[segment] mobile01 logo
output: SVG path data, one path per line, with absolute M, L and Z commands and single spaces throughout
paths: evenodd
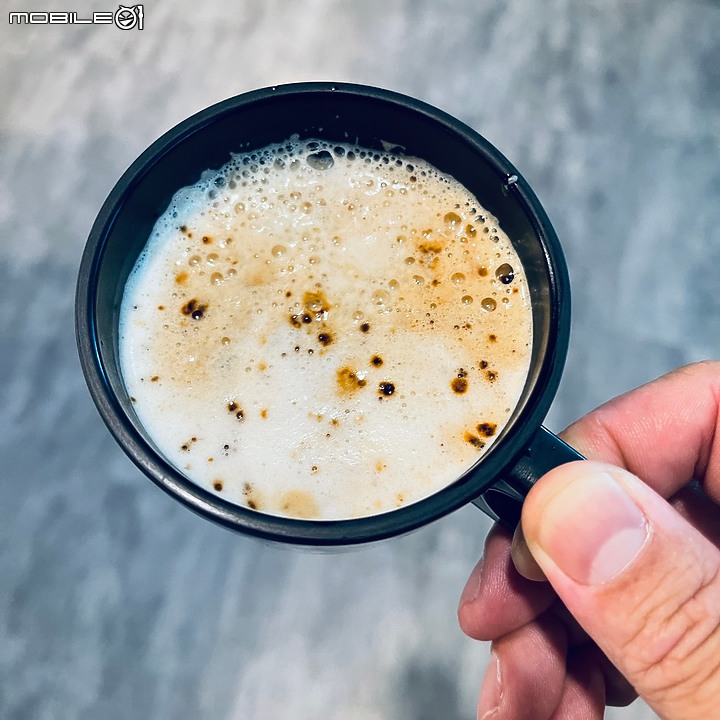
M 126 6 L 120 5 L 116 11 L 94 12 L 84 17 L 75 12 L 22 11 L 9 13 L 9 24 L 63 24 L 80 25 L 103 24 L 113 24 L 121 30 L 144 29 L 144 12 L 142 3 L 134 6 Z

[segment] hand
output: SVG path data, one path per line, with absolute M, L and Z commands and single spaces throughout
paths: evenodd
M 664 720 L 709 720 L 720 717 L 720 370 L 720 361 L 687 366 L 618 398 L 590 413 L 562 434 L 565 440 L 593 461 L 564 464 L 544 476 L 529 493 L 515 538 L 497 525 L 487 537 L 484 556 L 474 570 L 462 594 L 457 616 L 463 631 L 475 639 L 492 640 L 492 658 L 481 692 L 477 717 L 495 720 L 593 720 L 603 717 L 605 705 L 626 705 L 639 693 Z

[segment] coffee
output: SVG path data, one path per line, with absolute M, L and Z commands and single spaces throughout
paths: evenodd
M 139 419 L 164 456 L 195 482 L 233 502 L 267 513 L 317 519 L 353 518 L 385 512 L 419 500 L 450 484 L 477 461 L 501 431 L 522 393 L 530 361 L 532 322 L 528 288 L 519 258 L 497 223 L 460 184 L 421 160 L 353 146 L 295 140 L 237 157 L 218 172 L 207 171 L 196 185 L 179 191 L 158 222 L 125 288 L 120 323 L 122 373 Z

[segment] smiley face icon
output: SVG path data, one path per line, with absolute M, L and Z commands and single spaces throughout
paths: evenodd
M 143 6 L 135 6 L 129 7 L 120 5 L 114 16 L 114 21 L 117 27 L 123 30 L 129 30 L 134 28 L 138 23 L 140 14 L 137 10 Z

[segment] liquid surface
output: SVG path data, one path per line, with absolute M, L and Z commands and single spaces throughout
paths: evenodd
M 164 455 L 191 480 L 230 501 L 266 513 L 316 519 L 352 518 L 381 513 L 420 500 L 453 482 L 484 453 L 504 426 L 521 393 L 528 371 L 533 332 L 529 294 L 520 260 L 497 223 L 460 184 L 420 160 L 316 141 L 292 141 L 238 157 L 218 172 L 207 172 L 196 185 L 179 191 L 157 224 L 128 281 L 121 308 L 121 363 L 124 379 L 139 419 Z

